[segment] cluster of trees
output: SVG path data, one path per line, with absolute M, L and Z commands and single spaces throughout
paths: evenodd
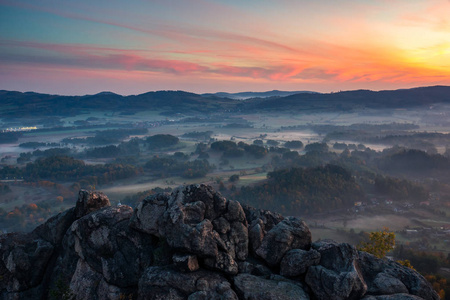
M 428 197 L 428 192 L 423 186 L 419 185 L 407 180 L 378 175 L 375 179 L 374 188 L 375 186 L 375 192 L 378 194 L 389 196 L 397 200 L 409 200 L 418 202 L 425 201 Z
M 31 161 L 33 157 L 40 157 L 63 156 L 75 156 L 81 158 L 107 158 L 128 157 L 132 156 L 136 157 L 140 155 L 140 141 L 138 138 L 134 138 L 126 142 L 122 142 L 118 145 L 111 145 L 100 147 L 95 147 L 87 149 L 83 152 L 75 152 L 71 149 L 66 147 L 64 148 L 52 148 L 44 150 L 39 149 L 32 152 L 25 152 L 21 153 L 17 159 L 17 163 L 25 163 Z
M 35 142 L 27 142 L 19 144 L 19 147 L 26 148 L 30 148 L 47 147 L 59 147 L 62 145 L 59 143 L 53 143 Z
M 391 145 L 399 145 L 411 147 L 411 146 L 424 145 L 448 145 L 450 142 L 450 134 L 446 133 L 430 132 L 417 132 L 413 133 L 407 132 L 393 134 L 389 134 L 382 136 L 376 136 L 368 140 L 373 143 L 377 143 Z
M 434 275 L 425 275 L 425 279 L 426 278 L 428 282 L 430 282 L 433 287 L 433 289 L 437 292 L 441 300 L 448 299 L 445 295 L 450 295 L 450 283 L 446 278 L 441 275 L 437 274 L 432 274 Z
M 328 147 L 327 143 L 321 142 L 323 143 L 316 142 L 314 143 L 312 143 L 305 146 L 305 151 L 308 152 L 327 152 L 329 151 L 329 147 Z
M 146 139 L 147 147 L 152 150 L 156 150 L 156 149 L 172 147 L 179 143 L 179 138 L 169 134 L 158 134 L 156 135 L 150 136 Z
M 131 135 L 143 135 L 147 134 L 148 130 L 144 128 L 132 128 L 130 129 L 111 129 L 107 130 L 97 131 L 94 137 L 80 138 L 65 138 L 60 142 L 67 144 L 80 144 L 97 145 L 101 145 L 116 144 L 127 138 Z
M 394 256 L 398 259 L 404 259 L 409 260 L 416 270 L 424 275 L 429 274 L 434 274 L 438 273 L 440 268 L 444 267 L 449 268 L 450 266 L 450 253 L 446 256 L 441 252 L 428 252 L 415 250 L 411 248 L 405 246 L 402 244 L 395 248 L 393 252 Z
M 35 162 L 29 163 L 23 168 L 7 166 L 0 169 L 0 178 L 23 178 L 29 181 L 35 181 L 45 179 L 59 181 L 75 180 L 78 181 L 82 179 L 88 180 L 89 184 L 104 184 L 119 179 L 135 176 L 141 172 L 140 168 L 129 165 L 116 164 L 94 165 L 87 165 L 84 161 L 75 159 L 67 156 L 53 156 L 36 160 Z
M 206 140 L 208 140 L 212 137 L 210 136 L 214 133 L 211 131 L 207 131 L 201 132 L 197 131 L 193 131 L 193 132 L 184 133 L 182 136 L 182 137 L 187 138 L 201 139 Z
M 13 143 L 17 141 L 23 134 L 22 132 L 0 132 L 0 144 Z
M 352 150 L 364 150 L 366 149 L 365 145 L 361 144 L 355 145 L 357 144 L 350 144 L 335 142 L 333 145 L 333 149 L 340 150 L 347 150 L 345 149 Z
M 379 160 L 378 167 L 382 170 L 390 172 L 410 173 L 419 174 L 429 174 L 434 171 L 447 171 L 450 167 L 450 159 L 439 154 L 429 154 L 423 151 L 415 149 L 400 149 L 399 151 L 385 156 Z
M 265 157 L 268 153 L 268 151 L 265 147 L 255 144 L 250 145 L 243 142 L 237 143 L 233 141 L 229 141 L 225 140 L 226 141 L 218 141 L 211 144 L 210 148 L 214 151 L 223 152 L 223 158 L 235 158 L 244 156 L 245 152 L 253 156 L 258 159 Z
M 89 158 L 113 158 L 123 156 L 139 156 L 140 152 L 141 152 L 140 147 L 139 138 L 134 138 L 126 142 L 121 142 L 118 146 L 112 145 L 101 147 L 96 147 L 86 150 L 84 155 Z
M 230 123 L 223 126 L 223 128 L 231 128 L 235 129 L 244 128 L 253 128 L 253 124 L 252 126 L 249 122 L 245 123 Z
M 69 148 L 49 148 L 51 149 L 41 150 L 39 149 L 32 152 L 26 152 L 20 153 L 18 158 L 17 159 L 17 163 L 20 164 L 25 163 L 31 161 L 32 157 L 40 157 L 61 156 L 67 156 L 71 154 L 72 154 L 72 150 Z
M 421 128 L 419 126 L 411 123 L 403 123 L 391 122 L 393 123 L 381 124 L 377 124 L 357 123 L 349 125 L 307 125 L 285 126 L 280 127 L 283 130 L 296 130 L 300 129 L 303 130 L 310 129 L 317 133 L 322 134 L 326 134 L 332 132 L 344 132 L 348 131 L 357 132 L 359 131 L 364 132 L 371 132 L 394 131 L 407 131 Z
M 61 202 L 57 199 L 52 200 L 48 200 L 37 203 L 24 204 L 15 208 L 9 212 L 0 207 L 0 231 L 13 232 L 23 231 L 27 232 L 32 230 L 53 215 L 59 212 L 62 209 Z
M 176 153 L 172 156 L 163 157 L 155 156 L 149 161 L 144 165 L 145 169 L 159 176 L 164 177 L 171 175 L 181 176 L 187 178 L 198 178 L 206 176 L 206 174 L 214 169 L 214 166 L 210 164 L 207 160 L 201 160 L 187 161 L 182 157 L 177 158 Z
M 285 142 L 284 147 L 289 148 L 296 149 L 300 149 L 304 147 L 302 146 L 304 146 L 302 142 L 298 140 L 292 140 L 294 141 L 289 141 Z
M 322 167 L 308 168 L 295 168 L 279 170 L 268 173 L 268 179 L 265 183 L 253 186 L 243 186 L 232 195 L 235 199 L 253 206 L 277 211 L 284 213 L 301 215 L 311 213 L 323 212 L 352 206 L 355 201 L 360 201 L 364 197 L 364 193 L 351 175 L 349 171 L 341 167 L 333 165 L 327 165 Z

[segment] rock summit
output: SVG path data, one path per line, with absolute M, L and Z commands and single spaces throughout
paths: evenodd
M 440 299 L 427 281 L 418 272 L 386 259 L 379 259 L 348 244 L 339 244 L 329 240 L 313 242 L 308 226 L 300 219 L 242 205 L 238 202 L 226 199 L 207 185 L 191 185 L 175 189 L 172 194 L 158 194 L 141 201 L 135 209 L 124 205 L 113 207 L 106 196 L 101 193 L 81 190 L 75 207 L 53 217 L 30 233 L 13 233 L 0 235 L 0 299 L 7 299 L 187 299 L 191 300 L 216 299 L 319 299 L 364 299 L 369 300 L 396 299 L 435 300 Z

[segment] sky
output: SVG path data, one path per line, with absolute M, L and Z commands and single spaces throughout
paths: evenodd
M 110 91 L 124 95 L 137 94 L 157 90 L 183 90 L 196 93 L 282 90 L 330 92 L 360 89 L 382 90 L 434 85 L 450 85 L 450 0 L 195 0 L 0 0 L 0 89 L 70 95 L 94 94 L 103 91 Z

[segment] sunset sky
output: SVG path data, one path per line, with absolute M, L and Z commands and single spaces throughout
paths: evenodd
M 366 89 L 380 90 L 432 85 L 450 85 L 450 0 L 239 0 L 94 0 L 0 0 L 0 89 L 78 95 L 110 91 L 125 95 L 157 90 L 182 90 L 199 93 L 223 91 L 227 92 L 281 90 L 305 90 L 328 92 L 341 90 Z

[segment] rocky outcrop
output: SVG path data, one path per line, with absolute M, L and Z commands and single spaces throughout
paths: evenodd
M 318 265 L 309 267 L 305 278 L 306 282 L 311 288 L 317 299 L 360 299 L 367 291 L 367 286 L 361 273 L 359 264 L 357 263 L 358 253 L 354 247 L 348 244 L 338 244 L 332 241 L 324 241 L 313 244 L 313 249 L 320 253 L 320 261 Z
M 0 236 L 0 299 L 264 299 L 438 299 L 437 295 L 423 277 L 416 272 L 391 261 L 378 259 L 369 254 L 357 251 L 353 246 L 329 241 L 312 242 L 311 234 L 306 224 L 299 219 L 249 207 L 223 197 L 210 187 L 203 185 L 192 185 L 176 189 L 172 194 L 158 194 L 144 200 L 134 209 L 127 206 L 111 207 L 106 196 L 98 192 L 80 191 L 76 206 L 52 218 L 29 234 L 14 233 Z

